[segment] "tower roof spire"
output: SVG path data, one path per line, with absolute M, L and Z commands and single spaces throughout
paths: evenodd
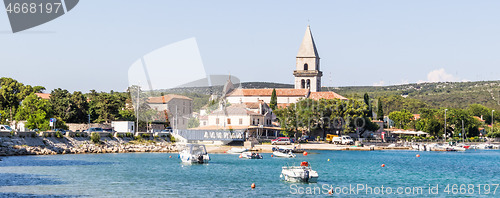
M 312 35 L 310 28 L 310 26 L 308 25 L 302 42 L 298 52 L 297 57 L 314 57 L 319 58 L 319 57 Z

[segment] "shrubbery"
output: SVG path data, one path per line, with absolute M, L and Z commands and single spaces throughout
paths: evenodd
M 96 144 L 100 143 L 100 138 L 101 138 L 99 134 L 95 132 L 92 132 L 91 135 L 91 142 L 95 143 Z
M 59 138 L 63 138 L 63 134 L 59 131 L 58 130 L 55 134 L 55 137 Z

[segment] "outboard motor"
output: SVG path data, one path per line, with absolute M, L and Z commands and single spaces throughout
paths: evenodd
M 303 180 L 304 182 L 308 182 L 309 178 L 309 171 L 307 170 L 305 171 L 304 172 L 304 176 Z
M 198 161 L 198 163 L 204 163 L 204 162 L 203 158 L 204 159 L 203 155 L 199 154 L 201 155 L 198 155 L 198 159 L 197 157 Z

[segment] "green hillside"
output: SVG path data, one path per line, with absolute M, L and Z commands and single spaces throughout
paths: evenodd
M 500 81 L 480 81 L 476 82 L 447 82 L 431 83 L 411 84 L 387 86 L 367 86 L 349 87 L 323 88 L 323 89 L 334 91 L 346 97 L 361 99 L 364 93 L 368 93 L 371 98 L 387 97 L 393 95 L 397 95 L 405 97 L 408 99 L 416 99 L 421 101 L 432 107 L 438 108 L 442 107 L 459 108 L 465 108 L 472 104 L 481 104 L 487 107 L 500 110 Z
M 481 104 L 487 107 L 500 111 L 500 81 L 479 81 L 475 82 L 450 82 L 428 83 L 398 85 L 386 86 L 359 86 L 337 87 L 323 87 L 322 91 L 333 91 L 348 98 L 361 99 L 363 98 L 364 93 L 368 93 L 371 99 L 377 99 L 381 96 L 385 103 L 390 105 L 384 105 L 384 111 L 386 113 L 404 108 L 416 113 L 419 108 L 425 107 L 442 108 L 440 107 L 451 108 L 466 108 L 471 104 Z M 175 93 L 190 96 L 198 96 L 195 98 L 202 98 L 203 102 L 208 101 L 208 95 L 213 94 L 219 94 L 223 90 L 221 85 L 216 87 L 177 88 L 168 90 L 163 90 L 167 93 Z M 293 88 L 293 85 L 287 84 L 264 82 L 246 82 L 241 84 L 242 88 Z

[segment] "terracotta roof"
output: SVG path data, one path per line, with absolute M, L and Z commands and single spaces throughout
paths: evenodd
M 192 100 L 191 98 L 184 96 L 172 94 L 167 94 L 169 95 L 166 95 L 158 97 L 149 97 L 148 99 L 148 103 L 153 104 L 161 104 L 166 103 L 173 99 L 177 99 Z
M 279 103 L 277 104 L 278 108 L 285 108 L 289 106 L 291 104 L 289 103 Z
M 43 99 L 50 99 L 51 94 L 45 93 L 36 93 L 34 94 Z
M 413 114 L 414 118 L 414 120 L 416 120 L 420 119 L 420 114 Z
M 236 89 L 227 95 L 230 96 L 271 96 L 272 94 L 273 89 Z M 304 97 L 308 95 L 309 90 L 307 89 L 276 89 L 276 94 L 278 97 L 295 96 L 300 96 Z
M 335 99 L 346 100 L 348 99 L 334 92 L 311 92 L 309 98 L 316 100 L 323 99 Z
M 211 115 L 229 115 L 227 116 L 234 115 L 261 115 L 261 114 L 248 110 L 247 111 L 246 105 L 242 104 L 234 104 L 230 106 L 225 108 L 224 110 L 220 110 L 220 109 L 213 112 Z
M 486 121 L 477 116 L 472 116 L 479 121 L 484 122 Z

